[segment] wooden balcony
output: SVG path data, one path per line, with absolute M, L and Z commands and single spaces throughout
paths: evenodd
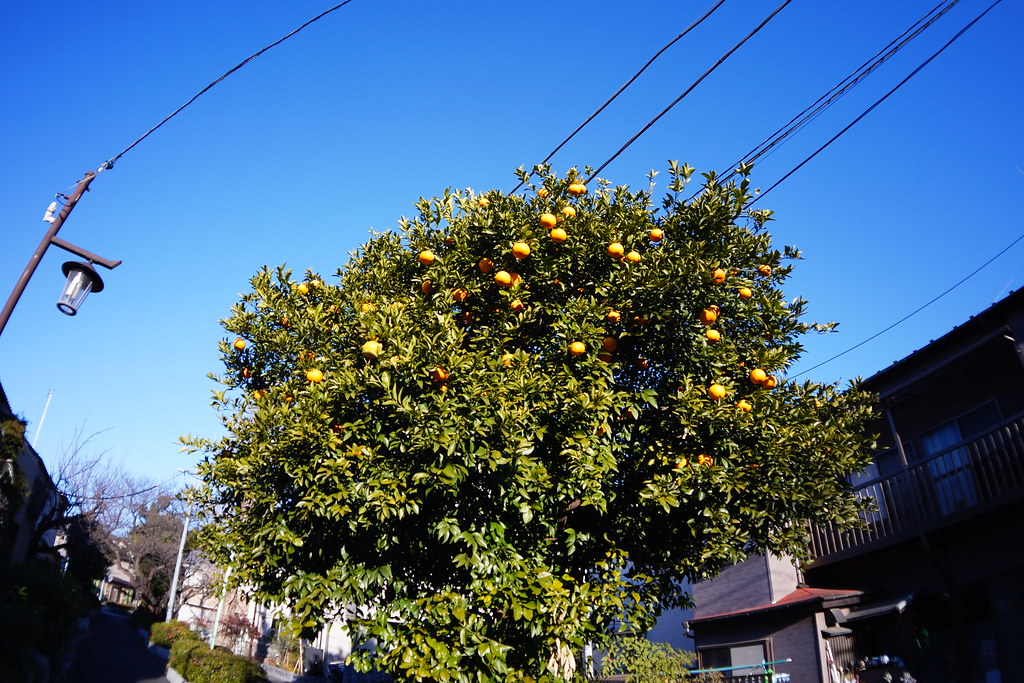
M 1024 416 L 1017 416 L 980 437 L 958 443 L 925 459 L 914 462 L 905 470 L 861 484 L 857 489 L 857 496 L 874 498 L 876 509 L 864 515 L 866 528 L 841 532 L 832 525 L 810 528 L 813 566 L 819 566 L 881 548 L 920 534 L 934 531 L 991 510 L 1024 496 Z

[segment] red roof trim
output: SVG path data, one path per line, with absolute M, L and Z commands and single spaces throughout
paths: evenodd
M 689 624 L 698 624 L 702 622 L 737 616 L 744 616 L 776 609 L 784 608 L 796 605 L 818 601 L 825 601 L 858 596 L 862 595 L 862 591 L 841 589 L 827 589 L 800 587 L 775 602 L 737 610 L 690 619 Z

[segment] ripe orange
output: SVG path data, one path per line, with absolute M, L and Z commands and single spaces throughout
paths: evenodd
M 252 377 L 252 371 L 248 368 L 243 368 L 241 372 L 241 376 L 245 379 L 248 379 Z
M 466 290 L 461 288 L 456 288 L 453 292 L 453 298 L 455 301 L 460 303 L 465 301 L 468 297 L 470 293 Z
M 567 238 L 567 234 L 565 230 L 559 227 L 557 227 L 551 230 L 550 235 L 552 241 L 558 244 L 564 243 Z
M 721 335 L 719 331 L 714 329 L 708 329 L 705 333 L 707 340 L 713 343 L 720 341 Z
M 576 216 L 576 212 L 575 208 L 570 206 L 565 206 L 561 211 L 562 215 L 566 218 L 572 218 Z
M 609 353 L 599 353 L 597 357 L 599 360 L 606 363 L 611 362 L 613 356 Z
M 255 390 L 253 393 L 253 397 L 258 400 L 262 398 L 265 394 L 265 391 L 261 390 Z
M 488 198 L 484 197 L 480 197 L 478 201 L 479 206 L 485 208 L 489 206 L 490 202 Z
M 608 254 L 611 258 L 618 259 L 622 258 L 625 252 L 624 248 L 622 244 L 617 242 L 614 242 L 609 245 L 607 250 Z
M 557 218 L 554 214 L 550 213 L 543 213 L 540 217 L 540 222 L 542 226 L 546 229 L 550 229 L 554 227 L 557 223 Z
M 714 383 L 709 386 L 708 390 L 708 394 L 711 398 L 715 400 L 719 400 L 723 398 L 727 395 L 727 389 L 722 385 Z
M 513 312 L 519 313 L 525 310 L 525 306 L 521 300 L 517 299 L 511 302 L 510 307 Z
M 768 376 L 766 372 L 761 368 L 756 368 L 751 370 L 749 374 L 749 378 L 752 383 L 759 384 L 763 384 L 766 380 Z
M 362 345 L 361 350 L 363 356 L 368 359 L 377 359 L 382 350 L 382 345 L 379 341 L 373 340 L 369 340 Z
M 486 257 L 482 257 L 478 263 L 478 269 L 483 273 L 490 273 L 493 269 L 495 264 L 492 260 Z
M 423 293 L 428 295 L 433 294 L 435 290 L 430 280 L 424 280 L 421 284 L 420 288 Z
M 503 270 L 501 270 L 496 273 L 494 277 L 494 281 L 500 286 L 507 287 L 511 285 L 513 279 L 511 274 Z
M 684 457 L 680 457 L 676 462 L 674 469 L 676 471 L 681 471 L 689 466 L 689 461 Z
M 746 287 L 742 287 L 738 289 L 738 294 L 740 298 L 745 300 L 751 298 L 752 294 L 752 290 Z
M 438 365 L 429 373 L 433 381 L 438 382 L 443 382 L 448 379 L 449 375 L 448 371 L 443 368 L 444 367 Z
M 419 253 L 418 258 L 420 262 L 424 265 L 429 265 L 433 263 L 435 259 L 435 256 L 432 251 L 428 250 L 424 250 Z
M 374 303 L 368 302 L 364 302 L 361 306 L 361 312 L 367 312 L 377 309 Z
M 581 355 L 586 352 L 586 347 L 584 343 L 579 341 L 573 341 L 569 346 L 569 351 L 573 356 L 577 356 Z
M 531 251 L 530 246 L 524 242 L 518 242 L 513 245 L 512 250 L 513 255 L 518 259 L 523 259 L 530 255 Z
M 769 276 L 772 272 L 772 268 L 767 265 L 760 265 L 757 269 L 758 273 L 763 276 Z
M 769 375 L 762 384 L 763 388 L 771 389 L 777 386 L 778 382 L 776 376 Z
M 713 459 L 709 455 L 705 454 L 700 454 L 697 459 L 699 465 L 704 466 L 709 466 L 713 464 Z
M 751 412 L 752 408 L 752 404 L 748 401 L 744 399 L 737 402 L 737 408 L 741 411 L 745 413 Z
M 664 235 L 664 231 L 659 228 L 653 228 L 650 232 L 649 237 L 650 241 L 655 243 L 659 242 L 663 239 Z
M 542 187 L 537 190 L 537 195 L 542 198 L 548 196 L 549 192 L 546 187 Z
M 571 183 L 568 188 L 568 192 L 573 195 L 578 196 L 586 193 L 588 188 L 582 183 Z
M 613 352 L 617 349 L 618 343 L 616 338 L 610 336 L 604 338 L 602 342 L 602 348 L 609 353 Z
M 702 323 L 706 325 L 711 325 L 718 319 L 718 312 L 713 308 L 709 307 L 702 310 L 699 315 L 699 318 Z
M 303 282 L 298 284 L 296 288 L 300 294 L 307 294 L 309 290 L 309 285 Z
M 501 361 L 504 366 L 509 367 L 514 365 L 514 355 L 510 353 L 506 353 L 501 356 Z
M 306 379 L 313 383 L 317 383 L 323 380 L 324 376 L 322 371 L 318 369 L 311 369 L 306 372 Z
M 518 273 L 511 273 L 511 285 L 517 285 L 522 283 L 523 279 Z
M 632 250 L 626 254 L 626 259 L 630 261 L 635 263 L 641 261 L 641 256 L 639 252 Z
M 246 346 L 246 341 L 239 337 L 233 343 L 233 347 L 237 350 L 244 350 Z
M 715 284 L 720 284 L 724 282 L 727 276 L 726 271 L 720 268 L 717 268 L 712 273 L 712 282 Z
M 621 313 L 616 310 L 611 310 L 606 314 L 606 318 L 609 322 L 616 323 L 620 322 L 621 318 Z

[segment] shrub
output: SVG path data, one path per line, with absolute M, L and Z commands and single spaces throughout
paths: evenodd
M 244 658 L 234 655 L 222 649 L 210 650 L 206 644 L 196 639 L 186 638 L 178 638 L 173 643 L 168 664 L 191 683 L 267 683 L 266 675 L 260 666 Z
M 177 621 L 153 623 L 151 630 L 151 643 L 159 647 L 171 648 L 178 638 L 187 638 L 199 640 L 198 634 L 192 631 L 184 622 Z

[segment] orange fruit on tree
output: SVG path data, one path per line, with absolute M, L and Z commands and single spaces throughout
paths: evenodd
M 659 242 L 663 239 L 664 235 L 664 231 L 659 228 L 653 228 L 650 232 L 649 237 L 650 241 L 655 243 Z
M 763 384 L 766 380 L 768 376 L 766 372 L 761 368 L 756 368 L 750 371 L 749 376 L 750 381 L 755 384 Z
M 523 278 L 517 273 L 511 273 L 511 285 L 517 285 L 523 283 Z
M 586 347 L 584 343 L 579 341 L 574 341 L 569 345 L 569 349 L 570 353 L 574 356 L 578 356 L 584 354 L 586 350 Z
M 738 289 L 738 294 L 740 298 L 745 300 L 751 298 L 752 294 L 752 290 L 746 287 L 742 287 Z
M 762 265 L 758 266 L 757 270 L 760 275 L 764 276 L 768 276 L 772 273 L 772 269 L 770 266 L 762 264 Z
M 715 284 L 719 284 L 723 283 L 726 279 L 727 275 L 725 269 L 717 268 L 712 273 L 712 282 Z
M 433 294 L 435 290 L 430 280 L 424 280 L 421 284 L 420 288 L 423 293 L 428 295 Z
M 606 314 L 606 318 L 609 322 L 616 323 L 620 322 L 621 318 L 621 313 L 616 310 L 611 310 Z
M 713 464 L 713 459 L 709 455 L 705 454 L 700 454 L 697 459 L 699 465 L 704 466 L 709 466 Z
M 711 325 L 718 319 L 718 312 L 713 308 L 709 307 L 702 310 L 699 315 L 699 318 L 702 323 L 706 325 Z
M 771 389 L 777 386 L 777 379 L 775 376 L 769 375 L 762 384 L 762 386 L 768 389 Z
M 540 217 L 540 222 L 543 227 L 547 229 L 553 228 L 557 223 L 558 219 L 554 214 L 550 213 L 543 213 Z
M 466 290 L 461 288 L 457 288 L 453 290 L 453 298 L 455 301 L 460 303 L 465 301 L 468 297 L 470 293 Z
M 428 265 L 432 264 L 435 260 L 435 256 L 432 251 L 428 250 L 424 250 L 419 253 L 418 258 L 420 262 L 424 265 Z
M 491 203 L 487 197 L 480 197 L 478 201 L 479 206 L 485 208 Z
M 241 372 L 241 376 L 245 379 L 248 379 L 252 377 L 252 371 L 248 368 L 243 368 Z
M 611 353 L 603 352 L 598 354 L 597 358 L 601 361 L 606 363 L 611 362 L 612 358 Z
M 262 398 L 265 394 L 265 391 L 261 390 L 257 390 L 253 391 L 253 397 L 258 400 Z
M 581 183 L 573 183 L 568 186 L 568 192 L 573 195 L 578 196 L 586 193 L 587 191 L 585 184 Z
M 602 348 L 606 351 L 610 353 L 615 351 L 618 346 L 618 342 L 616 338 L 609 336 L 603 339 L 602 344 Z
M 717 400 L 724 398 L 727 394 L 727 389 L 723 385 L 716 383 L 712 383 L 708 388 L 708 394 L 712 399 Z
M 368 340 L 361 346 L 361 352 L 364 357 L 368 359 L 377 359 L 382 350 L 382 345 L 379 341 L 373 340 Z
M 743 399 L 736 403 L 738 409 L 742 412 L 747 413 L 751 412 L 752 408 L 752 404 L 747 400 Z
M 364 302 L 361 306 L 361 312 L 367 312 L 377 309 L 374 303 L 368 302 Z
M 542 187 L 537 190 L 537 195 L 542 198 L 548 196 L 549 192 L 546 187 Z
M 721 335 L 719 331 L 714 329 L 708 329 L 705 333 L 707 340 L 713 343 L 720 341 Z
M 309 290 L 309 284 L 302 282 L 304 283 L 299 283 L 296 287 L 297 291 L 301 294 L 307 294 Z
M 525 310 L 525 306 L 521 300 L 517 299 L 511 302 L 510 307 L 513 312 L 519 313 Z
M 495 265 L 493 261 L 487 257 L 482 257 L 479 261 L 477 265 L 479 270 L 483 273 L 489 273 L 493 270 Z
M 630 261 L 635 263 L 641 261 L 641 257 L 640 253 L 632 249 L 631 251 L 627 253 L 625 258 Z
M 496 273 L 494 277 L 494 281 L 500 286 L 507 287 L 511 285 L 513 280 L 512 275 L 506 271 L 501 270 Z
M 510 353 L 506 353 L 501 356 L 501 361 L 503 366 L 509 367 L 514 365 L 514 355 Z
M 689 461 L 684 457 L 680 457 L 676 462 L 674 469 L 676 471 L 681 471 L 689 466 Z
M 552 241 L 558 244 L 564 243 L 567 238 L 567 234 L 565 230 L 559 227 L 556 227 L 550 231 L 550 237 Z
M 324 376 L 322 371 L 318 369 L 311 369 L 306 372 L 305 376 L 307 380 L 313 383 L 317 383 L 323 380 Z
M 574 207 L 570 206 L 565 206 L 561 211 L 562 215 L 566 218 L 572 218 L 576 216 L 576 211 Z
M 449 374 L 447 370 L 438 364 L 430 373 L 432 380 L 436 382 L 444 382 L 449 378 Z
M 607 249 L 608 254 L 611 258 L 618 259 L 622 258 L 625 252 L 625 250 L 622 244 L 617 242 L 614 242 L 609 245 Z
M 530 246 L 525 242 L 518 242 L 513 245 L 512 250 L 513 255 L 518 259 L 522 259 L 528 257 L 531 252 Z
M 246 346 L 245 340 L 239 337 L 233 343 L 233 347 L 237 350 L 244 350 Z

